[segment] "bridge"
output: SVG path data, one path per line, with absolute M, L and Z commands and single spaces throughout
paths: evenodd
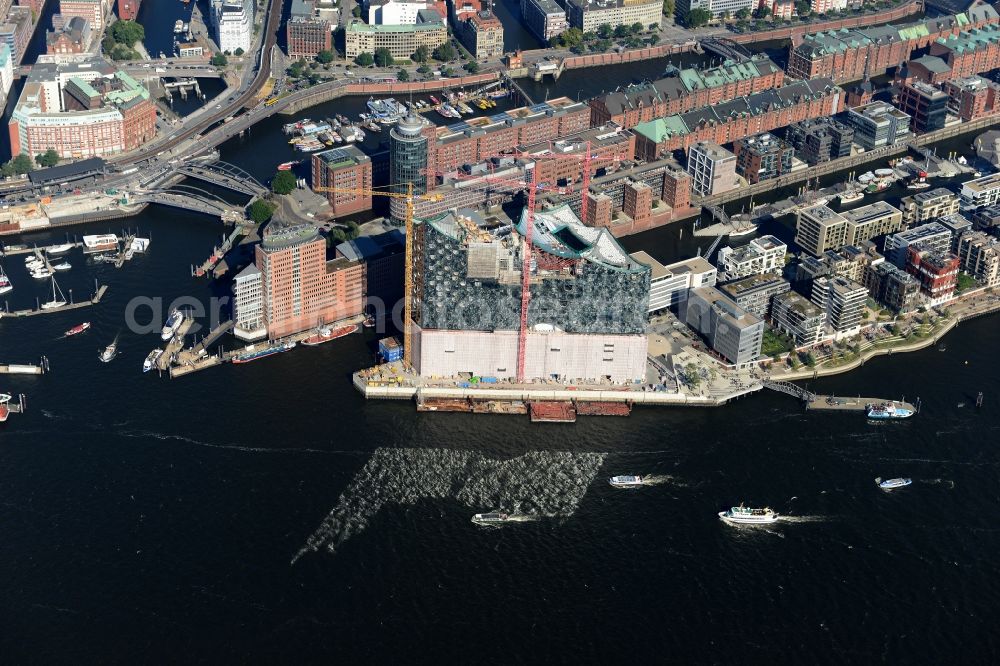
M 730 39 L 723 37 L 713 37 L 704 39 L 699 42 L 701 46 L 704 50 L 715 54 L 725 59 L 739 63 L 750 59 L 752 55 L 749 50 L 742 45 Z
M 767 380 L 763 380 L 762 384 L 764 388 L 787 394 L 800 399 L 808 403 L 815 402 L 817 395 L 797 385 L 787 382 Z
M 193 77 L 198 78 L 220 78 L 224 77 L 224 72 L 218 68 L 207 63 L 192 61 L 188 62 L 176 59 L 156 59 L 145 61 L 120 62 L 115 64 L 134 77 L 141 78 Z M 27 77 L 31 72 L 32 64 L 24 64 L 15 68 L 13 73 L 15 78 Z
M 251 196 L 264 196 L 269 190 L 247 172 L 239 167 L 223 161 L 217 161 L 209 164 L 200 164 L 190 163 L 180 164 L 175 167 L 175 173 L 225 188 Z
M 130 198 L 129 204 L 154 203 L 219 217 L 225 221 L 235 219 L 242 220 L 244 211 L 243 207 L 225 201 L 206 191 L 196 187 L 185 185 L 176 185 L 164 190 L 150 190 L 140 191 Z

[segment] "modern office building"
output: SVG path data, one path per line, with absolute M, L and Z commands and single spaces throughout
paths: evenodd
M 815 165 L 850 155 L 854 134 L 853 128 L 839 121 L 829 117 L 804 120 L 790 125 L 786 129 L 786 139 L 794 147 L 796 155 L 802 160 L 811 165 Z
M 765 133 L 740 139 L 734 141 L 734 152 L 737 158 L 736 172 L 745 178 L 749 184 L 771 179 L 790 173 L 794 151 L 791 146 L 770 133 Z
M 913 81 L 903 86 L 899 99 L 900 110 L 912 118 L 912 127 L 915 132 L 925 133 L 943 128 L 946 120 L 949 95 L 938 88 L 920 81 Z
M 12 59 L 15 64 L 21 63 L 32 37 L 34 26 L 31 9 L 25 7 L 15 6 L 9 8 L 3 21 L 0 25 L 0 44 L 6 44 L 12 52 Z
M 870 269 L 865 284 L 871 296 L 876 302 L 898 314 L 912 311 L 918 308 L 922 300 L 920 294 L 920 284 L 918 280 L 902 269 L 889 262 L 881 262 Z
M 716 263 L 721 273 L 720 279 L 724 281 L 738 279 L 758 274 L 780 272 L 784 266 L 787 246 L 774 236 L 770 235 L 765 235 L 754 239 L 745 245 L 738 247 L 725 246 L 719 250 Z
M 566 205 L 534 214 L 532 238 L 532 294 L 527 319 L 526 376 L 531 379 L 545 378 L 601 380 L 628 383 L 644 376 L 646 363 L 646 318 L 648 309 L 651 269 L 628 256 L 607 229 L 587 228 Z M 527 222 L 524 213 L 516 226 L 490 230 L 480 216 L 470 211 L 456 211 L 416 224 L 414 243 L 415 332 L 411 354 L 420 375 L 455 376 L 465 372 L 501 378 L 517 376 L 518 335 L 521 307 L 522 254 Z
M 133 150 L 156 136 L 156 108 L 147 89 L 124 71 L 120 71 L 103 59 L 97 57 L 60 63 L 35 63 L 8 122 L 12 153 L 41 154 L 52 148 L 63 158 L 83 158 L 108 155 Z
M 252 0 L 211 0 L 211 15 L 215 41 L 221 51 L 225 52 L 234 53 L 239 49 L 246 51 L 250 49 L 252 39 L 254 16 L 254 4 Z
M 745 311 L 715 287 L 703 287 L 690 290 L 688 299 L 681 304 L 681 320 L 704 337 L 711 348 L 722 356 L 731 364 L 740 366 L 755 362 L 760 356 L 765 324 L 758 316 Z
M 273 223 L 266 228 L 262 241 L 256 248 L 256 265 L 261 274 L 261 285 L 263 296 L 263 317 L 269 338 L 275 339 L 359 315 L 363 312 L 362 268 L 360 264 L 343 259 L 326 260 L 326 240 L 310 225 L 278 227 Z
M 903 226 L 910 226 L 923 223 L 929 220 L 958 213 L 959 209 L 959 197 L 946 188 L 939 187 L 931 190 L 926 190 L 903 198 L 900 203 L 902 211 Z
M 854 336 L 859 333 L 863 321 L 868 292 L 864 286 L 856 282 L 840 276 L 817 278 L 812 284 L 811 300 L 818 307 L 826 312 L 826 324 L 835 339 Z
M 293 58 L 303 57 L 308 58 L 313 58 L 321 51 L 332 51 L 332 27 L 329 21 L 318 16 L 314 2 L 310 0 L 293 0 L 288 21 L 286 23 L 286 34 L 288 55 Z
M 361 236 L 355 239 L 338 244 L 335 249 L 335 258 L 360 263 L 363 270 L 363 292 L 367 309 L 375 315 L 377 320 L 382 321 L 400 308 L 403 295 L 405 268 L 405 235 L 398 228 L 375 236 Z
M 958 242 L 958 253 L 961 269 L 974 278 L 981 284 L 988 287 L 1000 286 L 1000 239 L 980 231 L 964 233 Z
M 884 249 L 885 256 L 888 261 L 900 268 L 906 268 L 909 248 L 917 246 L 938 253 L 948 252 L 951 246 L 951 233 L 946 227 L 937 222 L 931 222 L 890 235 L 886 239 Z
M 820 256 L 828 250 L 835 250 L 847 244 L 847 222 L 845 218 L 825 205 L 817 205 L 802 210 L 797 213 L 795 243 L 804 250 L 816 256 Z
M 688 152 L 687 172 L 691 178 L 691 190 L 695 193 L 702 196 L 708 196 L 728 191 L 737 187 L 736 166 L 737 161 L 735 155 L 718 144 L 708 141 L 701 141 L 691 146 Z
M 936 221 L 948 230 L 951 236 L 951 244 L 949 250 L 953 253 L 957 253 L 958 249 L 959 240 L 965 233 L 973 230 L 973 223 L 966 217 L 958 213 L 941 216 Z
M 693 9 L 703 9 L 711 13 L 714 18 L 721 18 L 727 15 L 735 16 L 737 12 L 744 8 L 752 10 L 763 4 L 771 8 L 771 3 L 766 0 L 762 3 L 755 0 L 680 0 L 676 5 L 676 15 L 684 17 Z
M 1000 173 L 996 173 L 966 181 L 962 185 L 960 196 L 964 204 L 969 207 L 980 207 L 991 206 L 1000 202 Z
M 678 311 L 683 301 L 687 299 L 689 290 L 704 287 L 715 287 L 717 278 L 717 270 L 704 257 L 695 257 L 664 266 L 643 250 L 629 254 L 634 260 L 651 268 L 650 292 L 648 311 L 652 313 L 668 309 Z
M 367 15 L 369 24 L 399 25 L 413 25 L 419 22 L 419 14 L 420 10 L 433 9 L 446 21 L 449 13 L 447 4 L 442 0 L 370 0 L 367 4 Z M 476 6 L 472 13 L 482 8 L 477 2 Z M 456 10 L 461 10 L 460 3 L 456 2 Z
M 372 185 L 372 166 L 371 159 L 354 145 L 342 147 L 313 154 L 311 162 L 312 168 L 312 183 L 317 192 L 326 196 L 334 216 L 341 217 L 368 210 L 372 208 L 372 196 L 370 192 Z M 324 192 L 319 188 L 335 188 L 342 191 Z
M 822 341 L 826 316 L 825 312 L 807 299 L 792 290 L 773 297 L 771 315 L 774 328 L 792 337 L 796 347 L 813 346 Z
M 910 116 L 885 102 L 873 102 L 866 105 L 849 109 L 846 119 L 854 130 L 854 141 L 866 150 L 870 150 L 881 147 L 894 145 L 901 142 L 905 142 L 910 134 Z
M 241 340 L 252 341 L 267 338 L 267 329 L 264 322 L 263 303 L 262 274 L 255 264 L 250 264 L 235 277 L 232 285 L 233 297 L 233 320 L 235 325 L 233 331 L 234 335 Z
M 630 26 L 635 23 L 640 23 L 645 27 L 662 20 L 662 2 L 658 3 L 654 0 L 566 0 L 567 15 L 570 26 L 578 28 L 584 32 L 595 31 L 603 24 L 609 24 L 612 28 L 621 25 Z
M 568 29 L 569 25 L 565 9 L 554 0 L 521 0 L 521 9 L 522 21 L 527 29 L 539 39 L 543 41 L 548 42 Z
M 396 192 L 402 194 L 407 192 L 407 185 L 412 184 L 413 192 L 419 194 L 426 192 L 428 183 L 434 178 L 426 172 L 428 167 L 428 132 L 433 130 L 429 122 L 420 116 L 411 112 L 397 123 L 389 132 L 389 154 L 390 182 Z M 402 220 L 405 212 L 405 202 L 401 199 L 391 199 L 390 206 L 394 219 Z
M 771 273 L 753 275 L 733 282 L 726 283 L 718 288 L 741 308 L 763 319 L 769 318 L 771 311 L 771 302 L 774 296 L 787 292 L 791 289 L 791 285 L 778 274 Z
M 418 18 L 416 24 L 368 24 L 358 20 L 353 20 L 345 27 L 345 45 L 347 58 L 354 59 L 362 53 L 374 54 L 377 49 L 386 48 L 395 59 L 409 59 L 421 45 L 433 50 L 448 40 L 448 29 L 444 18 L 433 9 L 423 9 L 418 12 Z

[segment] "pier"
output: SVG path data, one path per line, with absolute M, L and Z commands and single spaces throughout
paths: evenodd
M 88 300 L 75 303 L 71 303 L 57 308 L 46 309 L 38 308 L 30 310 L 4 311 L 0 311 L 0 317 L 5 318 L 15 317 L 19 318 L 45 314 L 49 314 L 63 312 L 88 307 L 99 303 L 108 289 L 108 285 L 100 285 L 93 296 Z
M 14 374 L 41 375 L 49 370 L 49 363 L 47 357 L 43 356 L 37 365 L 33 364 L 0 364 L 0 374 Z
M 918 412 L 918 407 L 910 403 L 900 400 L 889 400 L 881 398 L 857 397 L 845 397 L 816 395 L 813 400 L 807 403 L 806 408 L 811 411 L 831 411 L 866 412 L 868 405 L 877 405 L 892 402 L 897 406 L 909 410 L 915 414 Z

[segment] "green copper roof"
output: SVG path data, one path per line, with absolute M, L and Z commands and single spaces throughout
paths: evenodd
M 635 132 L 642 135 L 655 143 L 659 143 L 671 137 L 688 134 L 690 130 L 688 128 L 681 117 L 677 115 L 673 115 L 667 117 L 641 123 L 633 128 Z

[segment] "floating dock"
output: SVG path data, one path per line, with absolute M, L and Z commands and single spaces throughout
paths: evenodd
M 108 285 L 101 285 L 89 300 L 68 304 L 57 308 L 45 309 L 38 308 L 30 310 L 8 311 L 0 311 L 0 317 L 5 318 L 17 318 L 26 317 L 43 314 L 49 314 L 63 312 L 88 307 L 99 303 L 108 289 Z
M 916 415 L 918 408 L 912 404 L 904 401 L 880 398 L 860 397 L 845 397 L 818 395 L 807 403 L 807 410 L 828 411 L 852 411 L 865 412 L 869 405 L 875 405 L 893 402 L 896 406 L 909 410 Z
M 47 357 L 43 357 L 38 364 L 0 364 L 0 374 L 14 374 L 37 375 L 41 375 L 50 369 Z
M 550 422 L 557 423 L 572 423 L 576 421 L 577 413 L 576 407 L 572 402 L 566 401 L 546 401 L 544 402 L 532 402 L 528 403 L 531 422 L 536 423 Z

